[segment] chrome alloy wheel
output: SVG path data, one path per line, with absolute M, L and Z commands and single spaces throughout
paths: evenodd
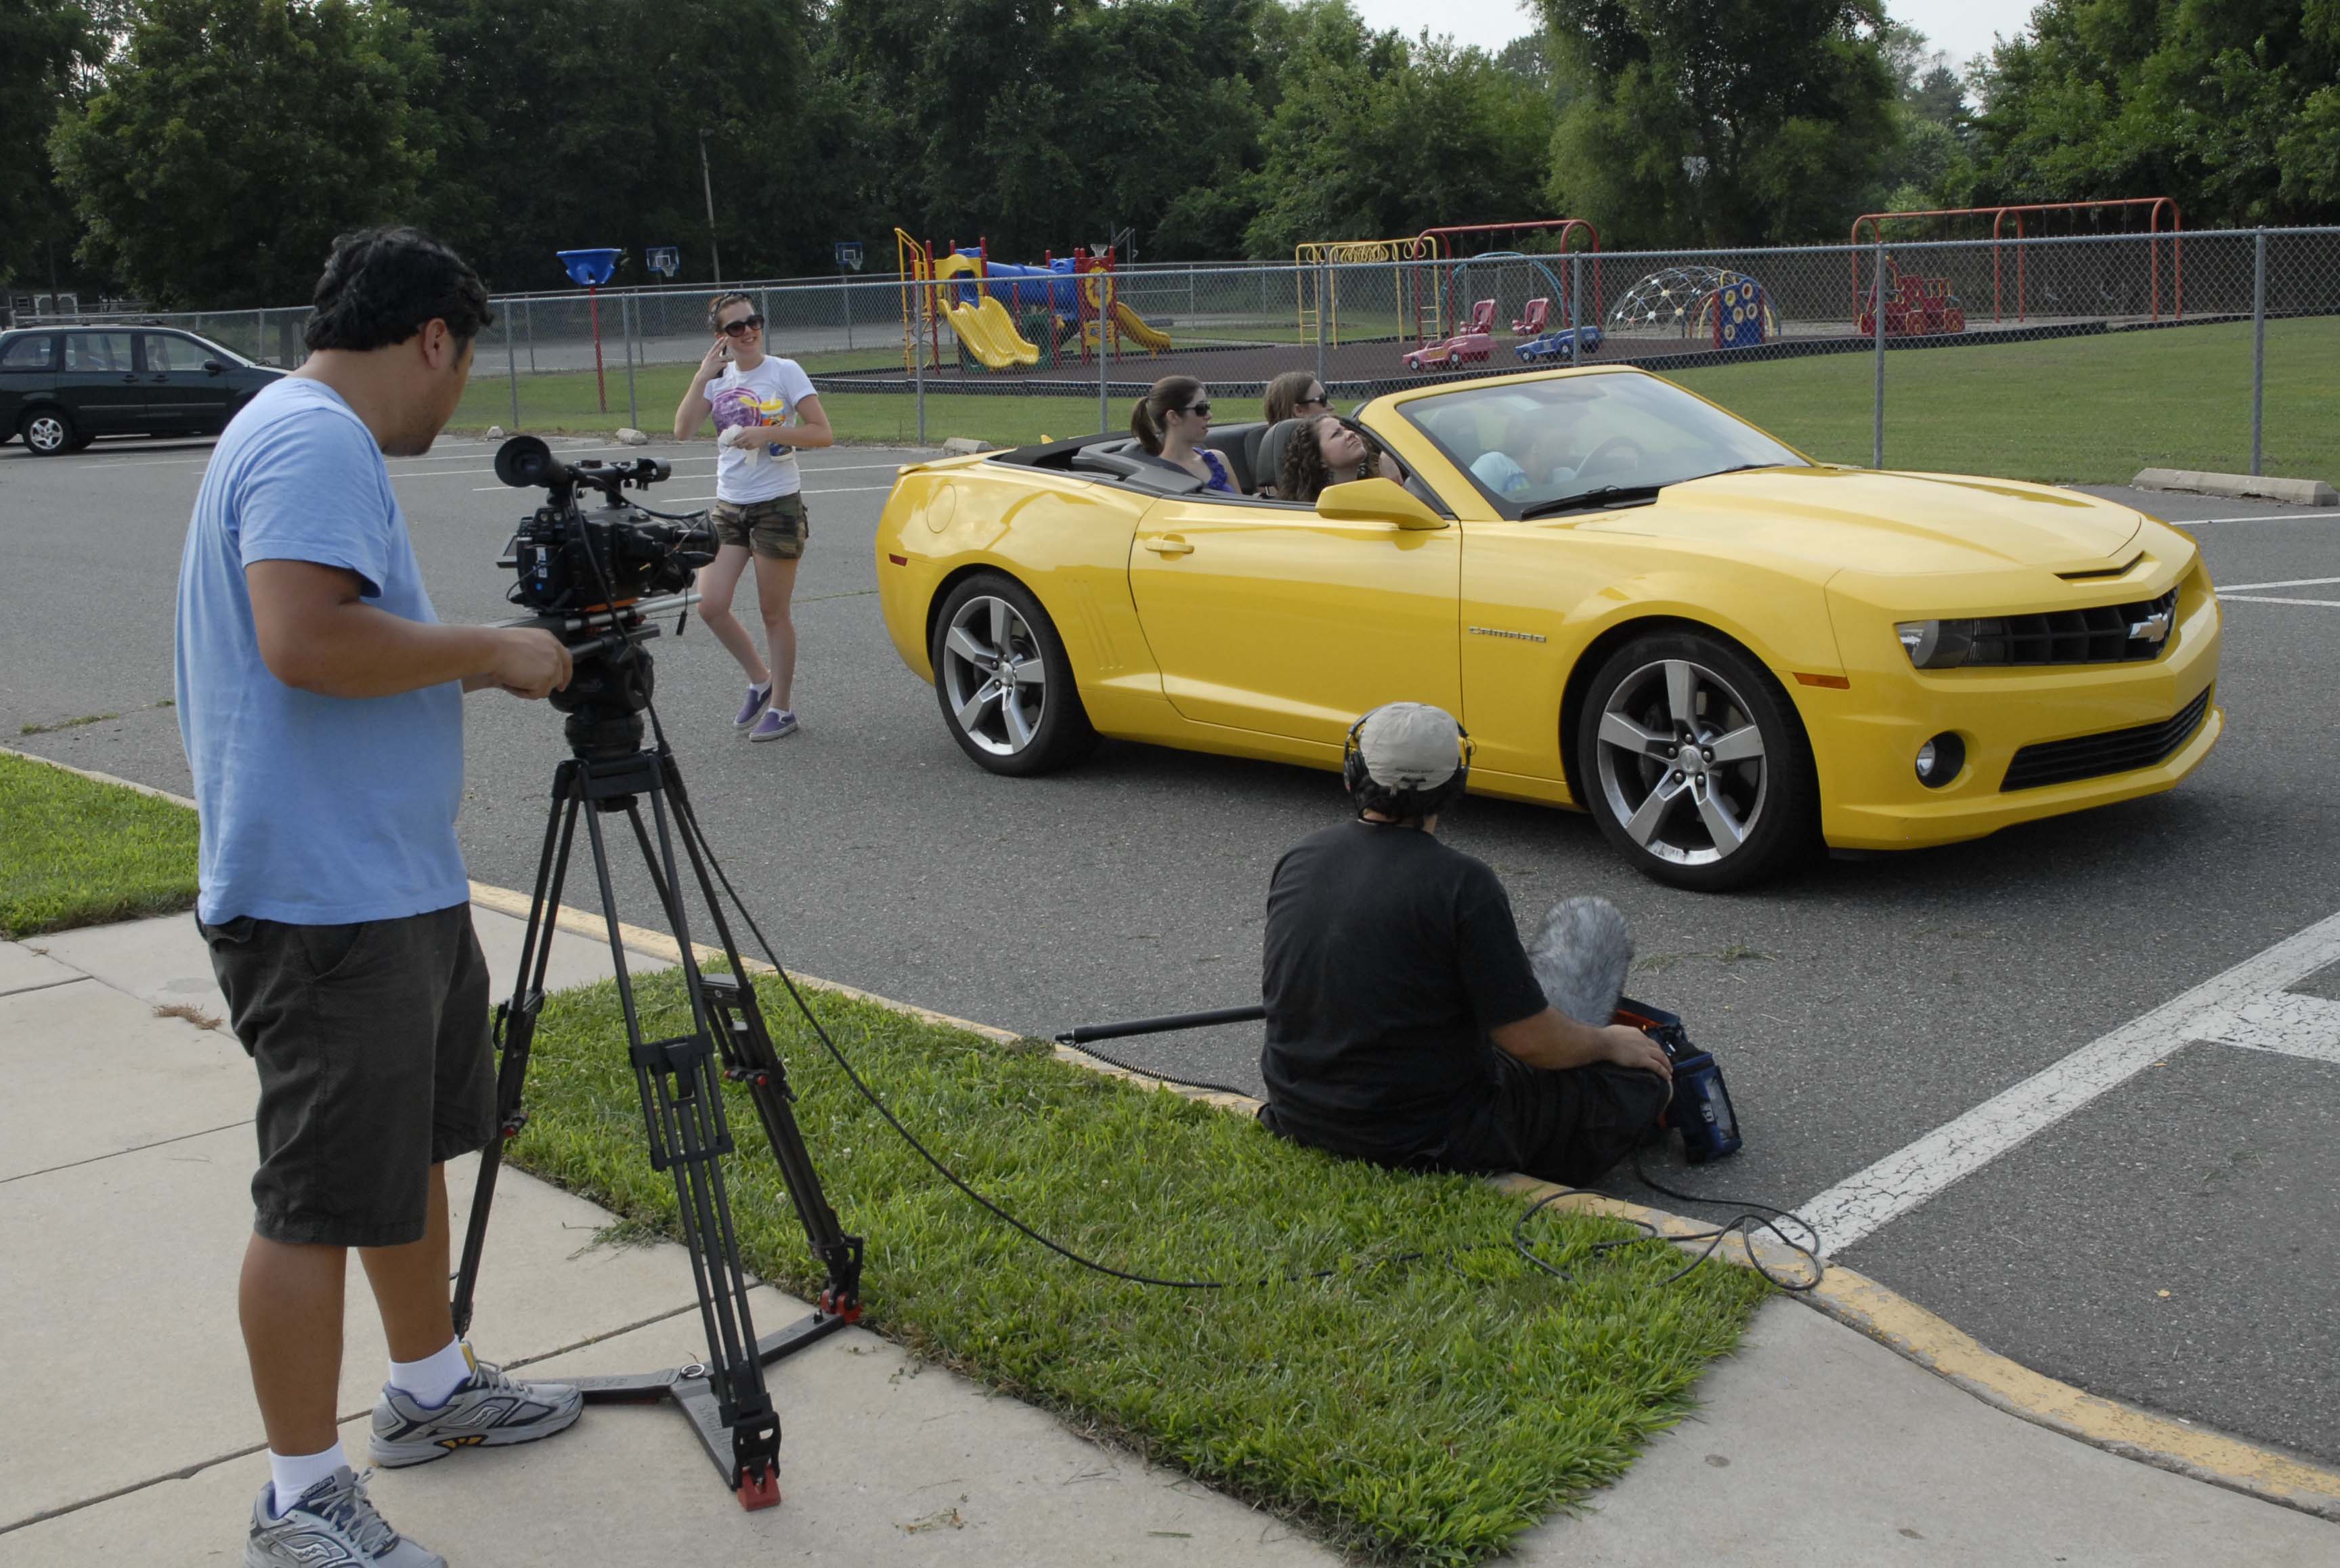
M 23 436 L 28 447 L 41 454 L 51 454 L 61 451 L 71 438 L 68 427 L 58 415 L 45 412 L 35 414 L 24 426 Z
M 939 678 L 949 707 L 961 731 L 982 750 L 997 757 L 1016 757 L 1032 744 L 1046 710 L 1046 675 L 1039 642 L 1023 616 L 1005 599 L 984 595 L 969 599 L 953 614 L 945 637 Z
M 1597 737 L 1599 787 L 1626 835 L 1652 857 L 1681 865 L 1713 865 L 1737 852 L 1756 829 L 1766 802 L 1770 769 L 1762 737 L 1744 698 L 1713 669 L 1687 660 L 1668 658 L 1637 668 L 1615 687 L 1601 714 Z

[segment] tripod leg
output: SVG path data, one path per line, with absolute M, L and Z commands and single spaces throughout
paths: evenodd
M 863 1238 L 847 1234 L 828 1203 L 791 1108 L 795 1098 L 784 1063 L 774 1046 L 703 856 L 698 822 L 670 756 L 662 757 L 669 792 L 675 799 L 684 849 L 730 968 L 729 977 L 708 977 L 703 984 L 718 1018 L 726 1077 L 747 1084 L 794 1206 L 815 1254 L 822 1259 L 829 1278 L 818 1304 L 820 1311 L 858 1322 L 861 1313 L 858 1287 L 864 1252 Z
M 578 789 L 578 762 L 560 763 L 555 779 L 512 999 L 498 1007 L 496 1031 L 499 1049 L 497 1136 L 482 1150 L 452 1298 L 453 1327 L 459 1338 L 468 1332 L 488 1223 L 505 1141 L 517 1135 L 527 1119 L 521 1100 L 533 1032 L 544 1000 L 543 986 L 581 797 Z
M 727 1474 L 746 1506 L 761 1507 L 776 1502 L 779 1424 L 763 1384 L 748 1296 L 750 1286 L 739 1255 L 719 1159 L 732 1146 L 722 1104 L 708 1006 L 679 889 L 661 795 L 654 780 L 649 793 L 659 839 L 654 850 L 633 798 L 621 800 L 655 889 L 677 938 L 693 1019 L 690 1034 L 646 1043 L 625 975 L 619 981 L 653 1167 L 671 1171 L 679 1218 L 709 1345 L 708 1379 L 722 1424 L 730 1430 L 733 1449 Z M 587 821 L 606 908 L 615 909 L 599 813 L 588 812 Z M 610 920 L 613 945 L 620 943 L 614 912 Z

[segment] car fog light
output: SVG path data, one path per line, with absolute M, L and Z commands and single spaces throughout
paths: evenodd
M 1955 779 L 1963 769 L 1965 756 L 1963 741 L 1954 733 L 1945 731 L 1923 743 L 1917 753 L 1915 769 L 1919 780 L 1931 788 L 1941 788 Z

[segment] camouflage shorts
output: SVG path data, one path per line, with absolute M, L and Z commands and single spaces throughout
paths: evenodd
M 711 509 L 711 520 L 721 544 L 750 547 L 755 554 L 771 559 L 794 560 L 800 558 L 809 536 L 808 515 L 800 493 L 791 493 L 759 501 L 737 503 L 718 500 Z

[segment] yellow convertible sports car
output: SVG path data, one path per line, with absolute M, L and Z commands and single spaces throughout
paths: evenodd
M 2188 536 L 2120 504 L 2040 484 L 1820 465 L 1668 381 L 1623 366 L 1483 379 L 1392 393 L 1359 413 L 1403 472 L 1332 485 L 1314 505 L 1220 494 L 1122 438 L 1095 437 L 905 468 L 885 508 L 875 549 L 883 615 L 903 660 L 936 687 L 945 721 L 970 759 L 998 774 L 1035 774 L 1076 757 L 1098 736 L 1337 768 L 1350 724 L 1393 699 L 1437 703 L 1461 717 L 1474 743 L 1473 792 L 1588 809 L 1619 849 L 1657 880 L 1702 890 L 1742 886 L 1816 845 L 1872 849 L 1934 845 L 2175 786 L 2206 757 L 2224 726 L 2215 698 L 2221 620 L 2210 582 Z M 1256 425 L 1215 430 L 1208 439 L 1248 486 Z

